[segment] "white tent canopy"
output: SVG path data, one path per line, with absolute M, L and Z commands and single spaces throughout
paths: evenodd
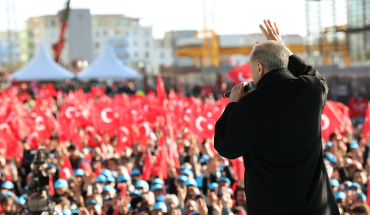
M 30 81 L 34 80 L 45 81 L 56 81 L 61 80 L 70 79 L 74 78 L 74 74 L 70 72 L 55 62 L 47 53 L 43 44 L 40 44 L 37 54 L 35 55 L 29 63 L 11 75 L 9 79 L 13 80 L 22 81 Z
M 129 79 L 137 79 L 141 80 L 142 78 L 141 74 L 126 66 L 118 59 L 109 44 L 106 44 L 103 50 L 97 59 L 89 66 L 77 75 L 79 79 L 118 79 L 122 80 Z

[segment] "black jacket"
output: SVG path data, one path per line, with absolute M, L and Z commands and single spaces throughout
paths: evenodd
M 327 96 L 328 88 L 325 80 L 314 67 L 305 63 L 302 59 L 294 55 L 289 58 L 288 70 L 282 69 L 272 71 L 263 76 L 257 84 L 257 89 L 245 96 L 237 103 L 229 103 L 215 126 L 214 146 L 221 156 L 231 159 L 243 156 L 245 168 L 245 181 L 248 215 L 339 215 L 338 209 L 323 160 L 323 150 L 321 142 L 321 116 Z

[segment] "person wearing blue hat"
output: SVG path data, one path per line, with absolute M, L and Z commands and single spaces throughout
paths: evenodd
M 63 209 L 62 212 L 63 215 L 72 215 L 72 211 L 69 209 Z
M 221 177 L 218 182 L 219 186 L 220 189 L 225 186 L 228 187 L 232 184 L 231 183 L 230 179 L 224 176 L 225 177 Z
M 112 172 L 110 170 L 106 169 L 102 170 L 100 174 L 106 176 L 107 178 L 111 176 L 112 176 Z
M 16 211 L 19 211 L 23 206 L 25 204 L 26 200 L 25 198 L 20 198 L 22 197 L 18 198 L 14 203 L 16 208 Z
M 72 211 L 72 215 L 79 215 L 79 210 L 72 210 L 71 213 Z
M 364 193 L 360 193 L 356 192 L 357 199 L 354 200 L 353 204 L 360 203 L 366 203 L 367 198 L 365 194 Z
M 346 194 L 343 192 L 336 192 L 334 195 L 337 202 L 338 206 L 342 206 L 340 207 L 344 206 L 346 198 Z
M 59 179 L 54 183 L 55 195 L 61 196 L 65 195 L 66 191 L 68 187 L 68 182 L 65 180 L 63 179 Z
M 352 140 L 349 145 L 350 151 L 350 152 L 354 152 L 354 151 L 358 150 L 359 146 L 356 140 Z
M 120 177 L 119 175 L 118 182 L 119 183 L 125 183 L 126 185 L 130 185 L 131 183 L 131 177 L 128 175 L 121 175 Z
M 203 186 L 203 184 L 204 174 L 203 174 L 199 176 L 195 179 L 197 183 L 198 188 L 202 188 Z
M 73 172 L 74 176 L 78 177 L 77 176 L 81 177 L 84 176 L 85 173 L 84 170 L 81 169 L 77 169 Z
M 102 196 L 103 198 L 109 196 L 107 197 L 114 198 L 116 193 L 116 192 L 115 188 L 109 185 L 106 185 L 103 189 Z
M 192 171 L 188 169 L 184 169 L 181 174 L 187 176 L 189 178 L 194 178 L 194 175 Z
M 181 186 L 181 188 L 184 184 L 184 181 L 185 183 L 188 179 L 189 178 L 184 175 L 179 175 L 176 180 L 177 184 Z
M 201 159 L 200 157 L 199 162 L 203 165 L 205 165 L 210 159 L 211 158 L 207 155 L 203 155 L 202 157 L 201 155 Z
M 350 189 L 356 192 L 362 192 L 362 190 L 361 185 L 355 182 L 352 182 L 351 188 Z
M 142 180 L 141 180 L 137 182 L 136 181 L 135 188 L 141 192 L 141 193 L 146 192 L 149 190 L 149 185 L 146 181 Z
M 330 180 L 333 191 L 335 194 L 337 192 L 340 185 L 338 180 L 336 179 L 332 179 Z
M 162 181 L 160 178 L 156 178 L 152 181 L 151 185 L 152 183 L 152 186 L 156 184 L 164 185 L 163 179 Z
M 108 178 L 107 176 L 107 181 L 106 185 L 111 185 L 109 186 L 115 187 L 116 182 L 115 184 L 116 181 L 114 177 L 113 176 L 109 176 Z
M 167 207 L 165 203 L 163 202 L 158 202 L 154 204 L 153 209 L 153 215 L 161 215 L 167 213 Z
M 133 169 L 130 174 L 131 180 L 133 185 L 135 185 L 139 180 L 140 182 L 141 176 L 141 171 L 137 169 Z
M 154 184 L 156 185 L 152 186 L 151 191 L 153 192 L 155 197 L 159 196 L 160 195 L 161 195 L 163 187 L 163 185 L 159 184 Z
M 192 186 L 197 187 L 197 183 L 195 179 L 191 178 L 189 178 L 184 184 L 184 186 L 188 186 L 186 187 Z
M 217 191 L 217 190 L 219 186 L 217 183 L 214 182 L 210 184 L 209 187 L 210 191 Z
M 135 190 L 133 191 L 129 194 L 132 199 L 137 197 L 141 197 L 142 195 L 140 191 L 139 190 Z
M 329 140 L 326 144 L 325 149 L 329 148 L 327 147 L 332 147 L 333 145 L 334 144 L 330 141 Z
M 14 189 L 14 185 L 13 183 L 9 181 L 6 181 L 2 183 L 1 186 L 1 192 L 4 193 L 5 193 Z
M 159 195 L 155 198 L 156 202 L 165 202 L 166 198 L 165 196 L 161 194 L 162 195 Z
M 98 175 L 95 181 L 95 183 L 98 183 L 102 185 L 100 186 L 105 186 L 107 181 L 107 177 L 104 175 L 100 174 L 99 177 Z
M 325 159 L 332 163 L 336 163 L 337 161 L 337 160 L 334 155 L 330 153 L 330 154 L 325 155 L 324 159 Z
M 101 206 L 97 201 L 93 199 L 86 203 L 86 206 L 87 212 L 92 211 L 98 213 L 96 214 L 101 214 L 102 210 Z

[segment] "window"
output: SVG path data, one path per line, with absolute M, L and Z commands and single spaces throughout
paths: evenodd
M 136 51 L 134 54 L 135 57 L 138 57 L 138 53 Z
M 122 19 L 122 25 L 124 26 L 128 26 L 128 20 L 126 19 Z
M 164 48 L 164 41 L 160 41 L 160 47 L 163 48 Z
M 150 45 L 149 41 L 146 41 L 145 43 L 145 47 L 149 47 Z
M 126 52 L 117 52 L 116 55 L 118 58 L 127 58 L 128 56 Z
M 120 31 L 116 30 L 115 33 L 116 36 L 120 35 Z
M 133 41 L 134 46 L 137 46 L 137 42 L 135 41 Z
M 93 26 L 98 26 L 98 20 L 94 19 L 93 22 Z
M 115 47 L 122 48 L 126 47 L 126 45 L 127 45 L 125 41 L 121 40 L 122 41 L 115 41 L 114 44 Z
M 164 53 L 160 53 L 160 58 L 163 59 L 164 59 Z
M 136 35 L 137 31 L 136 33 L 136 30 L 133 30 L 133 35 Z
M 107 36 L 107 31 L 105 29 L 103 32 L 104 37 L 105 36 Z
M 113 20 L 113 25 L 116 26 L 118 25 L 118 20 L 116 19 Z
M 99 37 L 99 31 L 96 31 L 95 34 L 96 37 Z
M 107 22 L 104 18 L 101 22 L 102 25 L 105 26 L 107 25 Z
M 95 48 L 98 49 L 100 48 L 100 45 L 97 41 L 97 43 L 95 43 Z
M 149 58 L 150 56 L 149 52 L 146 52 L 145 55 L 146 58 Z
M 146 30 L 145 32 L 145 36 L 150 36 L 150 34 L 149 30 Z

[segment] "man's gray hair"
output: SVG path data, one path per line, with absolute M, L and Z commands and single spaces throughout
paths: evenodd
M 258 44 L 254 46 L 253 50 L 250 57 L 250 62 L 254 64 L 259 62 L 262 63 L 265 68 L 269 71 L 271 71 L 277 69 L 283 68 L 287 69 L 288 67 L 289 55 L 287 49 L 281 44 L 275 41 L 273 41 L 269 40 Z

